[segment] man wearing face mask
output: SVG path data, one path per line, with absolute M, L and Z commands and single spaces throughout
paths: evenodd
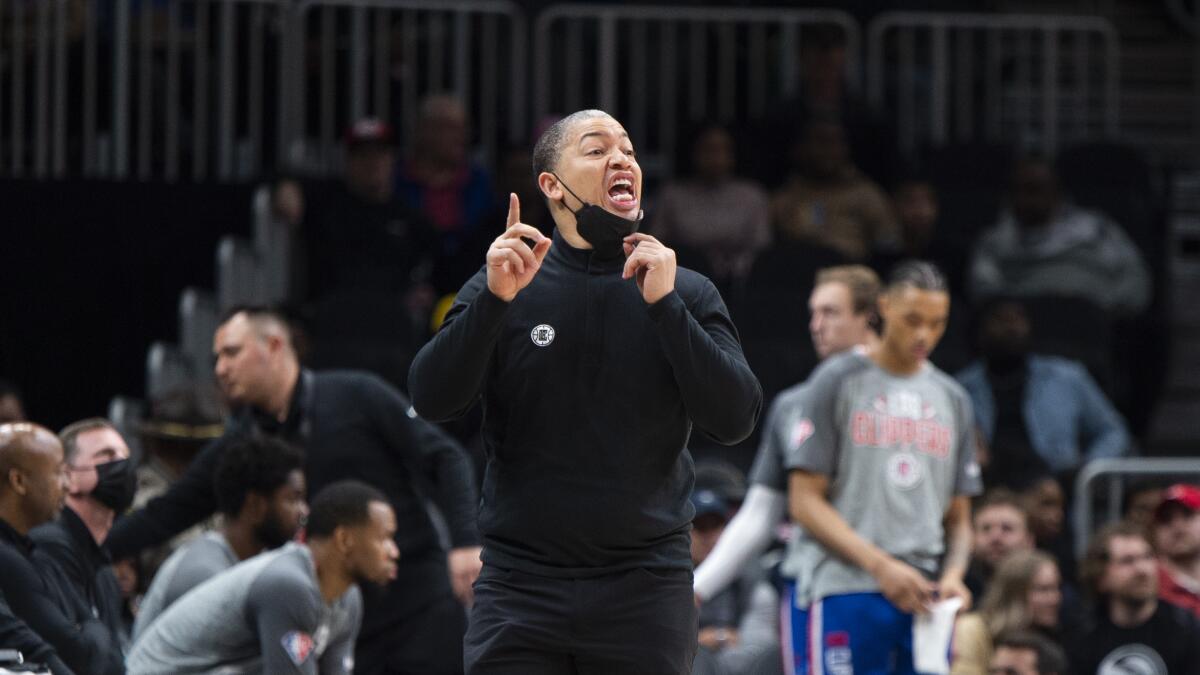
M 520 221 L 520 202 L 512 194 L 506 231 L 488 249 L 485 268 L 462 288 L 438 335 L 419 352 L 408 377 L 415 408 L 425 418 L 446 421 L 482 402 L 487 463 L 479 521 L 484 561 L 463 650 L 467 673 L 689 673 L 697 647 L 697 613 L 693 598 L 689 537 L 693 467 L 686 445 L 693 426 L 720 443 L 733 444 L 750 435 L 761 407 L 762 392 L 746 362 L 726 308 L 710 280 L 676 265 L 673 251 L 653 237 L 639 233 L 642 175 L 625 128 L 603 111 L 573 113 L 547 129 L 534 148 L 534 174 L 557 226 L 551 239 Z
M 1131 441 L 1123 420 L 1082 365 L 1070 360 L 1030 353 L 1031 323 L 1021 302 L 1003 298 L 987 304 L 977 315 L 981 359 L 956 376 L 971 398 L 977 423 L 989 450 L 985 470 L 988 483 L 1023 490 L 1029 476 L 1044 473 L 1063 474 L 1093 459 L 1126 455 Z
M 90 418 L 71 424 L 59 433 L 68 473 L 68 489 L 64 507 L 58 520 L 40 526 L 31 531 L 30 536 L 37 546 L 33 558 L 40 564 L 57 565 L 62 571 L 66 587 L 59 589 L 63 595 L 78 600 L 106 625 L 112 638 L 112 649 L 118 649 L 129 640 L 122 627 L 121 610 L 121 592 L 113 570 L 111 557 L 102 547 L 116 515 L 128 509 L 137 486 L 128 445 L 109 421 L 101 418 Z

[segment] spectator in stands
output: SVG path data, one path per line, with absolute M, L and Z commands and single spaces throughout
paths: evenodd
M 306 252 L 306 291 L 302 294 L 312 313 L 311 328 L 316 342 L 314 360 L 323 365 L 364 367 L 375 371 L 395 382 L 402 382 L 411 357 L 425 336 L 427 318 L 435 298 L 435 262 L 439 254 L 437 236 L 428 219 L 412 208 L 395 187 L 396 151 L 391 126 L 371 118 L 356 122 L 347 132 L 345 173 L 340 181 L 301 185 L 293 181 L 283 181 L 276 187 L 274 198 L 275 211 L 287 221 L 300 226 Z
M 1131 439 L 1122 419 L 1081 363 L 1029 352 L 1031 326 L 1023 306 L 1016 300 L 997 300 L 984 307 L 977 316 L 979 349 L 982 357 L 956 376 L 971 396 L 977 422 L 989 451 L 984 471 L 988 483 L 1020 488 L 1029 476 L 1072 471 L 1091 459 L 1122 456 L 1128 452 Z
M 1060 569 L 1068 580 L 1076 579 L 1076 562 L 1074 545 L 1067 522 L 1065 509 L 1066 499 L 1062 485 L 1057 478 L 1048 474 L 1038 474 L 1031 471 L 1024 483 L 1019 486 L 1021 502 L 1028 516 L 1036 547 L 1053 555 L 1058 561 Z
M 1155 512 L 1162 502 L 1168 483 L 1155 479 L 1140 480 L 1130 481 L 1123 496 L 1122 505 L 1122 515 L 1125 520 L 1136 523 L 1148 528 L 1152 526 Z
M 347 130 L 345 171 L 339 181 L 303 185 L 293 180 L 282 180 L 273 191 L 273 208 L 275 213 L 289 223 L 302 229 L 308 256 L 307 298 L 318 300 L 333 293 L 362 291 L 403 293 L 429 279 L 436 245 L 435 235 L 427 220 L 407 205 L 395 188 L 396 142 L 392 128 L 384 122 L 370 118 L 360 120 Z
M 1000 635 L 995 642 L 995 650 L 987 670 L 987 675 L 1065 675 L 1069 673 L 1067 659 L 1062 648 L 1039 634 L 1025 631 L 1013 631 Z
M 1200 622 L 1189 611 L 1158 599 L 1157 573 L 1154 554 L 1143 528 L 1127 523 L 1120 523 L 1104 528 L 1093 537 L 1081 565 L 1081 580 L 1096 602 L 1095 623 L 1086 630 L 1070 651 L 1073 672 L 1084 674 L 1131 673 L 1147 673 L 1169 675 L 1200 673 Z
M 439 270 L 441 277 L 436 284 L 441 292 L 454 292 L 478 267 L 478 260 L 498 231 L 484 225 L 483 218 L 490 213 L 494 205 L 491 176 L 470 157 L 470 119 L 461 100 L 449 95 L 432 95 L 421 102 L 412 143 L 402 163 L 397 179 L 397 189 L 400 197 L 424 214 L 433 225 L 439 244 Z
M 33 528 L 53 520 L 61 510 L 68 480 L 62 444 L 52 432 L 33 424 L 0 424 L 0 570 L 0 591 L 14 615 L 54 648 L 70 672 L 115 675 L 124 672 L 119 644 L 113 641 L 107 626 L 91 612 L 90 608 L 61 593 L 68 583 L 59 565 L 34 563 L 35 543 L 27 536 Z
M 44 566 L 57 565 L 65 574 L 66 584 L 59 589 L 61 593 L 86 607 L 105 624 L 116 659 L 121 657 L 120 645 L 129 640 L 124 628 L 123 599 L 108 552 L 102 547 L 117 515 L 125 512 L 132 502 L 136 487 L 136 478 L 129 448 L 122 436 L 107 419 L 89 418 L 69 425 L 59 433 L 68 470 L 68 492 L 59 519 L 33 529 L 29 535 L 36 545 L 34 560 Z
M 1065 296 L 1086 300 L 1117 317 L 1137 314 L 1149 304 L 1151 293 L 1151 281 L 1141 253 L 1119 226 L 1101 213 L 1080 208 L 1064 201 L 1060 194 L 1058 177 L 1050 161 L 1027 157 L 1016 165 L 1010 191 L 1010 208 L 1002 214 L 997 224 L 982 235 L 976 246 L 969 274 L 969 290 L 977 301 L 996 296 Z
M 0 424 L 26 421 L 26 415 L 21 394 L 15 385 L 9 381 L 0 379 Z
M 1029 517 L 1015 493 L 999 487 L 986 493 L 975 508 L 973 518 L 973 533 L 974 538 L 972 560 L 964 580 L 973 597 L 982 598 L 995 572 L 1003 561 L 1015 552 L 1033 550 L 1034 538 L 1029 526 Z
M 264 308 L 233 308 L 218 327 L 213 343 L 217 378 L 227 397 L 237 408 L 223 436 L 205 449 L 171 490 L 119 522 L 108 540 L 115 555 L 128 555 L 158 543 L 209 516 L 218 507 L 213 477 L 226 446 L 237 439 L 254 435 L 272 436 L 304 447 L 308 489 L 318 491 L 330 482 L 349 478 L 362 480 L 383 490 L 405 526 L 397 533 L 397 543 L 404 552 L 397 578 L 384 590 L 364 589 L 365 619 L 358 646 L 356 673 L 369 675 L 390 670 L 433 674 L 460 672 L 465 618 L 462 605 L 472 602 L 471 585 L 481 566 L 475 518 L 478 506 L 472 469 L 464 450 L 436 427 L 415 416 L 407 399 L 376 376 L 354 371 L 313 372 L 300 367 L 285 320 Z M 445 518 L 452 550 L 444 551 L 422 496 L 427 494 Z
M 899 233 L 899 249 L 892 254 L 880 256 L 874 265 L 879 269 L 886 269 L 901 259 L 924 259 L 933 262 L 943 269 L 954 292 L 962 288 L 965 252 L 956 247 L 953 239 L 940 230 L 940 206 L 937 189 L 931 181 L 922 176 L 911 174 L 903 177 L 892 185 L 890 196 L 891 207 L 895 215 Z
M 882 190 L 855 167 L 849 156 L 843 128 L 838 120 L 827 117 L 812 117 L 804 124 L 795 150 L 795 170 L 782 188 L 772 197 L 771 208 L 776 234 L 780 240 L 813 244 L 833 249 L 852 260 L 863 261 L 875 252 L 896 250 L 900 243 L 893 212 Z
M 190 590 L 223 571 L 265 550 L 278 548 L 294 537 L 308 512 L 302 454 L 299 450 L 278 440 L 267 438 L 249 438 L 236 441 L 226 449 L 215 474 L 215 488 L 218 508 L 223 517 L 222 526 L 187 543 L 168 558 L 155 576 L 140 607 L 133 633 L 135 640 L 172 604 Z
M 785 146 L 797 135 L 799 121 L 814 116 L 824 116 L 834 118 L 845 128 L 848 145 L 855 164 L 874 180 L 886 185 L 892 180 L 899 158 L 894 126 L 886 116 L 881 115 L 853 90 L 847 76 L 852 71 L 848 63 L 852 55 L 848 47 L 845 29 L 835 25 L 814 25 L 805 27 L 800 36 L 797 63 L 797 91 L 795 97 L 782 103 L 761 123 L 755 124 L 752 131 L 756 131 L 752 157 L 756 165 L 753 173 L 767 185 L 776 186 L 785 166 L 781 166 L 773 159 L 785 157 L 779 151 L 781 138 Z
M 721 124 L 710 122 L 698 126 L 683 143 L 688 149 L 687 163 L 681 163 L 682 177 L 666 184 L 662 189 L 648 229 L 658 238 L 677 249 L 692 250 L 704 257 L 715 281 L 741 280 L 745 277 L 756 254 L 771 242 L 769 200 L 760 185 L 737 177 L 735 142 L 731 131 Z
M 129 675 L 192 672 L 245 672 L 347 675 L 357 671 L 353 647 L 363 617 L 362 586 L 383 584 L 396 575 L 396 516 L 385 494 L 358 481 L 343 481 L 329 485 L 314 497 L 306 544 L 292 543 L 247 561 L 212 578 L 174 604 L 138 638 L 129 656 Z
M 738 580 L 701 604 L 699 614 L 699 649 L 693 670 L 696 675 L 736 675 L 754 672 L 765 661 L 777 657 L 778 641 L 775 616 L 778 610 L 777 594 L 764 577 L 763 570 L 756 565 L 748 565 Z M 732 516 L 732 509 L 716 492 L 709 490 L 696 490 L 690 498 L 696 512 L 692 525 L 691 548 L 693 565 L 700 566 L 711 552 Z
M 1159 597 L 1163 600 L 1189 610 L 1200 617 L 1200 487 L 1186 484 L 1176 484 L 1166 490 L 1162 501 L 1154 513 L 1152 534 L 1154 547 L 1158 555 L 1158 573 Z
M 997 566 L 993 582 L 981 600 L 978 611 L 962 615 L 957 619 L 953 639 L 952 675 L 977 675 L 985 671 L 993 655 L 993 648 L 998 636 L 1013 630 L 1032 630 L 1052 639 L 1058 639 L 1062 598 L 1061 579 L 1057 565 L 1051 557 L 1041 552 L 1027 549 L 1012 553 Z

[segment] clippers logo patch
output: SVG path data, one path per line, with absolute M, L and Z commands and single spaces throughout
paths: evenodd
M 813 435 L 815 428 L 812 422 L 809 419 L 805 418 L 797 421 L 794 425 L 791 432 L 789 440 L 790 448 L 794 450 L 799 448 L 805 441 Z
M 531 339 L 536 346 L 543 347 L 550 345 L 554 341 L 556 333 L 554 328 L 547 324 L 540 324 L 531 331 Z
M 888 478 L 891 483 L 902 490 L 912 489 L 921 479 L 921 467 L 914 455 L 902 452 L 894 454 L 888 461 L 887 468 Z
M 281 640 L 282 647 L 292 661 L 297 666 L 304 664 L 313 651 L 314 645 L 313 639 L 306 633 L 299 631 L 292 631 L 285 634 Z

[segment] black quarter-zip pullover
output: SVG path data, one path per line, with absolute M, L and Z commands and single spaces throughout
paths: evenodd
M 762 391 L 744 358 L 735 329 L 714 284 L 697 273 L 679 267 L 674 291 L 653 305 L 646 305 L 634 280 L 620 278 L 625 259 L 601 260 L 592 251 L 572 248 L 555 232 L 552 246 L 534 280 L 508 304 L 489 292 L 484 268 L 464 286 L 438 334 L 420 351 L 411 369 L 409 382 L 416 410 L 425 418 L 444 421 L 464 413 L 478 399 L 482 399 L 487 463 L 479 522 L 486 564 L 554 577 L 592 576 L 637 567 L 691 569 L 688 535 L 693 511 L 688 499 L 694 476 L 691 458 L 686 448 L 693 424 L 719 443 L 734 444 L 751 433 L 762 405 Z

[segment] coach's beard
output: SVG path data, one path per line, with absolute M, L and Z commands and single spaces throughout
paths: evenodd
M 595 204 L 590 204 L 582 200 L 557 175 L 553 174 L 572 196 L 583 205 L 579 210 L 572 210 L 563 200 L 563 205 L 575 215 L 577 231 L 584 240 L 591 244 L 597 258 L 603 260 L 618 259 L 624 255 L 623 244 L 625 238 L 637 231 L 644 214 L 640 208 L 636 219 L 627 219 L 612 213 Z

